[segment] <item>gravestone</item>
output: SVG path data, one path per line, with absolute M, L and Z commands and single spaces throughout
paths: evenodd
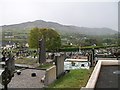
M 96 50 L 92 49 L 92 56 L 93 62 L 95 59 L 95 51 Z
M 8 53 L 8 56 L 6 60 L 5 61 L 5 70 L 3 71 L 1 75 L 2 77 L 2 83 L 0 84 L 4 85 L 4 90 L 7 90 L 8 89 L 7 86 L 10 82 L 12 78 L 14 75 L 15 68 L 14 57 L 10 54 L 12 53 Z
M 88 65 L 90 68 L 90 62 L 89 64 L 90 60 L 90 53 L 87 54 Z
M 41 64 L 46 62 L 46 53 L 45 46 L 45 42 L 44 38 L 43 38 L 39 40 L 39 63 Z
M 64 54 L 59 55 L 61 56 L 55 56 L 55 60 L 56 70 L 56 75 L 58 79 L 63 73 L 64 75 L 64 61 L 65 57 Z
M 93 52 L 89 53 L 88 58 L 89 63 L 90 61 L 90 67 L 94 66 L 94 64 L 93 53 L 91 53 Z
M 4 89 L 2 90 L 7 90 L 9 88 L 7 86 L 10 82 L 12 77 L 11 76 L 10 69 L 9 71 L 7 67 L 4 68 L 6 69 L 2 72 L 1 77 L 2 75 L 2 80 L 1 84 L 4 85 Z
M 12 77 L 14 74 L 15 69 L 15 65 L 14 56 L 13 57 L 10 53 L 8 56 L 8 59 L 4 62 L 6 62 L 6 67 L 7 65 L 8 70 L 10 70 L 11 74 Z

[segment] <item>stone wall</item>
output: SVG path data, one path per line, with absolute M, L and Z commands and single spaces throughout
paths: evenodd
M 46 86 L 50 84 L 56 80 L 56 66 L 54 66 L 50 67 L 50 68 L 46 70 L 45 77 L 44 85 Z

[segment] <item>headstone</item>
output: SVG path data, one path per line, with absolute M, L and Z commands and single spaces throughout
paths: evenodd
M 88 53 L 87 56 L 88 62 L 88 66 L 90 66 L 90 53 Z
M 10 54 L 12 53 L 8 52 L 8 55 L 6 59 L 5 60 L 5 68 L 1 75 L 2 77 L 2 83 L 0 84 L 4 85 L 4 90 L 7 90 L 8 89 L 7 86 L 10 82 L 13 76 L 14 76 L 15 66 L 14 61 L 14 57 Z
M 13 57 L 10 53 L 8 56 L 8 58 L 5 62 L 8 69 L 8 71 L 9 69 L 12 77 L 14 74 L 15 68 L 14 55 Z
M 95 58 L 94 53 L 94 49 L 92 49 L 88 56 L 88 60 L 90 63 L 90 67 L 93 67 L 94 65 L 94 60 Z
M 39 40 L 39 63 L 41 64 L 46 62 L 46 53 L 45 46 L 45 42 L 44 38 L 43 38 Z
M 58 79 L 63 73 L 64 75 L 64 61 L 65 57 L 64 54 L 59 55 L 61 56 L 55 56 L 55 60 L 56 70 L 56 75 Z
M 7 86 L 10 82 L 12 77 L 11 76 L 10 69 L 9 71 L 7 67 L 4 68 L 6 69 L 2 72 L 1 77 L 2 75 L 2 83 L 0 84 L 4 85 L 4 90 L 7 90 L 9 88 Z
M 92 57 L 93 61 L 95 58 L 95 55 L 94 57 L 95 53 L 95 51 L 96 50 L 92 49 Z
M 91 52 L 89 55 L 90 67 L 94 66 L 93 65 L 93 56 Z

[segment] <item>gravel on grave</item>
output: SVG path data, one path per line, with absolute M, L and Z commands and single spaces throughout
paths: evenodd
M 115 72 L 120 70 L 119 66 L 118 65 L 116 66 L 102 66 L 101 71 L 100 69 L 100 73 L 96 84 L 96 89 L 97 90 L 97 88 L 118 88 L 119 87 L 120 75 L 120 74 L 116 74 Z
M 8 88 L 40 88 L 44 87 L 44 85 L 41 81 L 41 78 L 45 75 L 45 71 L 43 70 L 29 69 L 24 69 L 26 70 L 22 70 L 20 75 L 17 75 L 17 73 L 14 74 L 14 76 L 11 81 L 8 85 Z M 36 73 L 36 77 L 32 77 L 31 74 L 32 73 Z

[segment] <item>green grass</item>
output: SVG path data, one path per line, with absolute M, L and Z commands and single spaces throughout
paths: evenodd
M 15 60 L 16 65 L 17 64 L 21 64 L 30 65 L 35 67 L 39 69 L 46 69 L 54 65 L 50 63 L 46 63 L 42 65 L 40 65 L 38 64 L 38 60 L 33 58 L 28 58 L 22 57 L 22 58 Z M 38 65 L 39 65 L 39 66 L 38 67 Z
M 78 47 L 81 49 L 92 49 L 92 48 L 96 49 L 103 48 L 114 47 L 118 47 L 118 45 L 112 45 L 110 46 L 90 46 Z
M 16 64 L 23 64 L 36 66 L 37 64 L 37 59 L 27 58 L 24 57 L 20 58 L 16 60 L 15 61 Z
M 70 73 L 69 73 L 57 80 L 55 82 L 48 86 L 48 88 L 80 88 L 85 86 L 92 72 L 93 68 L 89 69 L 91 70 L 83 69 L 75 70 L 71 70 Z
M 44 64 L 37 67 L 38 68 L 39 68 L 42 69 L 40 68 L 45 69 L 49 68 L 54 65 L 50 63 L 46 63 Z

